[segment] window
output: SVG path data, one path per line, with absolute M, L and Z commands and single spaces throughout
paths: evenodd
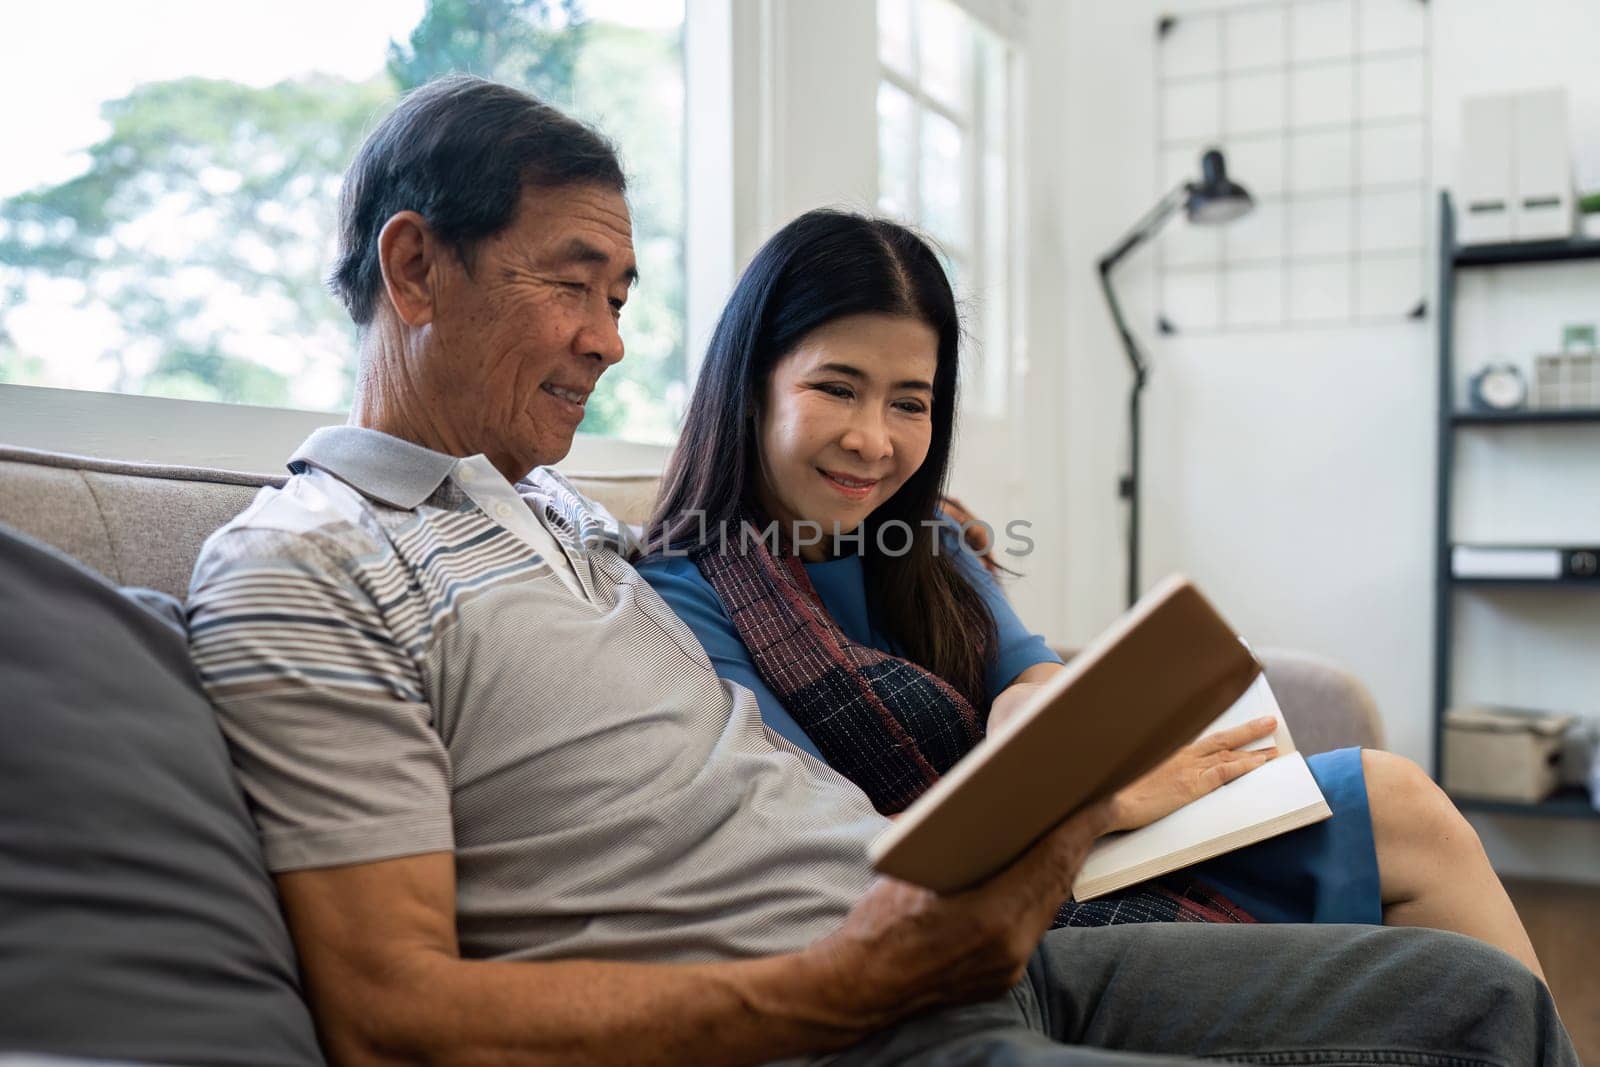
M 922 229 L 938 243 L 963 310 L 970 341 L 965 375 L 967 406 L 992 416 L 1006 414 L 1020 340 L 1017 280 L 1020 251 L 1014 207 L 1018 198 L 1013 152 L 1019 62 L 1011 45 L 951 0 L 878 0 L 877 10 L 881 72 L 877 98 L 879 133 L 879 209 Z
M 642 284 L 622 318 L 628 358 L 603 378 L 582 429 L 656 442 L 671 439 L 684 398 L 683 109 L 682 0 L 360 0 L 335 4 L 303 0 L 254 7 L 193 0 L 154 0 L 137 5 L 34 4 L 10 12 L 0 46 L 0 94 L 15 104 L 0 111 L 0 143 L 27 147 L 0 155 L 0 381 L 320 410 L 346 408 L 353 386 L 355 329 L 321 283 L 332 258 L 338 181 L 361 138 L 404 91 L 448 70 L 469 70 L 523 87 L 597 125 L 619 145 L 629 177 Z

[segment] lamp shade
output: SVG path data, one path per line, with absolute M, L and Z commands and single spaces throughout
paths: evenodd
M 1201 181 L 1188 184 L 1185 205 L 1186 215 L 1191 223 L 1199 225 L 1216 225 L 1231 222 L 1253 210 L 1254 200 L 1246 189 L 1229 178 L 1223 153 L 1216 149 L 1208 149 L 1201 158 Z

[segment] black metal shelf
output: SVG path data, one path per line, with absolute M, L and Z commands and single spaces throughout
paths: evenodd
M 1600 408 L 1574 408 L 1570 409 L 1525 409 L 1509 411 L 1456 411 L 1450 415 L 1450 421 L 1457 426 L 1492 426 L 1566 424 L 1600 424 Z
M 1575 237 L 1564 240 L 1483 244 L 1455 248 L 1451 257 L 1455 268 L 1497 267 L 1582 260 L 1600 260 L 1600 239 Z
M 1542 589 L 1555 587 L 1582 588 L 1586 587 L 1600 592 L 1600 579 L 1592 578 L 1565 577 L 1545 579 L 1535 578 L 1509 578 L 1457 577 L 1451 574 L 1446 580 L 1455 586 L 1491 589 Z
M 1481 799 L 1466 797 L 1452 797 L 1458 808 L 1465 812 L 1485 813 L 1526 816 L 1587 819 L 1600 818 L 1600 812 L 1595 809 L 1586 790 L 1578 787 L 1569 787 L 1560 790 L 1544 801 L 1530 802 Z
M 1600 410 L 1523 410 L 1504 413 L 1456 410 L 1454 353 L 1456 274 L 1459 269 L 1600 259 L 1600 240 L 1588 238 L 1549 242 L 1479 245 L 1465 248 L 1456 246 L 1454 212 L 1448 192 L 1439 194 L 1438 359 L 1437 454 L 1433 690 L 1433 751 L 1436 777 L 1444 781 L 1443 728 L 1445 715 L 1452 702 L 1453 608 L 1457 594 L 1488 593 L 1504 590 L 1600 589 L 1600 580 L 1582 578 L 1524 579 L 1456 578 L 1450 568 L 1453 540 L 1450 527 L 1453 472 L 1459 429 L 1471 427 L 1545 426 L 1555 424 L 1600 423 Z M 1572 787 L 1536 804 L 1461 798 L 1456 801 L 1462 810 L 1520 816 L 1599 819 L 1586 790 Z

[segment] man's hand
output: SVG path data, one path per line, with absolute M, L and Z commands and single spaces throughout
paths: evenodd
M 1239 747 L 1273 734 L 1278 720 L 1265 717 L 1205 737 L 1179 750 L 1170 758 L 1117 794 L 1114 830 L 1132 830 L 1147 825 L 1255 769 L 1279 754 L 1276 748 L 1242 751 Z
M 994 556 L 994 548 L 991 536 L 992 528 L 983 523 L 959 501 L 951 497 L 940 497 L 939 508 L 961 527 L 962 539 L 969 550 L 976 555 L 991 575 L 998 575 L 1002 570 Z
M 840 930 L 805 953 L 825 970 L 840 1029 L 877 1030 L 925 1008 L 966 1003 L 1001 995 L 1022 978 L 1027 962 L 1071 888 L 1091 844 L 1113 826 L 1113 803 L 1108 800 L 1074 815 L 1044 837 L 1010 867 L 978 887 L 946 897 L 896 880 L 881 879 L 853 910 Z

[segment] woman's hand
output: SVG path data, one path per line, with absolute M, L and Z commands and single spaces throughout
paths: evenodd
M 1265 717 L 1205 737 L 1181 749 L 1153 770 L 1116 794 L 1114 806 L 1114 829 L 1119 831 L 1136 829 L 1155 821 L 1255 769 L 1279 754 L 1276 747 L 1240 752 L 1240 747 L 1275 732 L 1277 719 Z

